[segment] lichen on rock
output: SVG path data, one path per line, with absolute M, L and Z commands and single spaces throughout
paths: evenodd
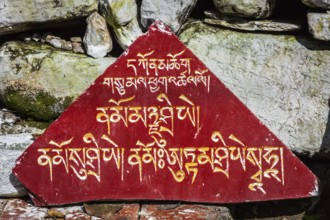
M 125 49 L 132 43 L 141 35 L 142 35 L 142 31 L 139 25 L 137 15 L 138 17 L 138 8 L 135 0 L 100 0 L 100 6 L 102 13 L 106 20 L 108 24 L 112 27 L 118 42 L 121 47 Z
M 75 98 L 79 96 L 113 61 L 114 63 L 114 58 L 105 58 L 95 59 L 87 57 L 83 55 L 66 52 L 39 43 L 7 42 L 0 49 L 0 65 L 2 68 L 0 71 L 0 99 L 10 108 L 30 117 L 47 121 L 57 118 Z
M 329 106 L 330 77 L 329 73 L 330 65 L 330 45 L 321 43 L 308 37 L 297 37 L 290 35 L 277 35 L 246 33 L 216 28 L 205 24 L 199 21 L 190 21 L 183 29 L 180 38 L 215 74 L 267 127 L 289 147 L 297 153 L 313 155 L 321 153 L 322 139 L 329 130 L 325 130 L 328 122 Z
M 97 10 L 98 4 L 98 0 L 87 0 L 83 1 L 79 0 L 62 1 L 54 0 L 25 0 L 23 4 L 21 0 L 12 0 L 8 1 L 0 1 L 0 35 L 11 33 L 20 32 L 26 30 L 34 29 L 38 29 L 43 26 L 47 26 L 51 22 L 65 21 L 78 18 L 87 16 Z

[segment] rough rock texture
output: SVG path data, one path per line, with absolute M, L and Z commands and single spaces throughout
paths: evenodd
M 34 118 L 45 120 L 52 120 L 59 116 L 69 104 L 87 88 L 108 66 L 114 62 L 114 58 L 107 58 L 97 59 L 89 58 L 84 55 L 75 54 L 58 50 L 46 45 L 36 43 L 6 42 L 0 49 L 0 99 L 5 103 L 7 107 Z
M 123 49 L 125 49 L 138 37 L 142 34 L 142 30 L 140 29 L 137 17 L 138 12 L 137 5 L 135 0 L 100 0 L 100 6 L 102 13 L 105 17 L 108 24 L 111 25 L 115 33 L 118 42 Z
M 297 38 L 293 36 L 244 33 L 215 28 L 193 20 L 185 26 L 180 36 L 181 40 L 200 58 L 253 113 L 289 147 L 296 152 L 314 154 L 318 152 L 330 150 L 329 144 L 322 143 L 322 138 L 326 137 L 325 132 L 329 133 L 330 129 L 326 129 L 329 114 L 330 68 L 330 46 L 319 43 L 308 38 Z
M 304 4 L 308 6 L 313 8 L 317 8 L 330 9 L 330 1 L 328 0 L 301 0 Z
M 103 219 L 111 219 L 114 217 L 115 213 L 122 209 L 124 204 L 112 203 L 84 203 L 84 208 L 87 214 L 100 217 Z
M 308 24 L 310 33 L 312 34 L 315 39 L 323 40 L 326 41 L 330 41 L 330 12 L 326 13 L 309 12 L 307 16 L 308 18 Z
M 100 217 L 101 219 L 108 220 L 119 220 L 123 219 L 130 220 L 137 220 L 141 218 L 139 218 L 140 204 L 136 203 L 121 204 L 119 203 L 96 203 L 90 204 L 86 203 L 85 202 L 84 207 L 85 212 L 92 216 Z
M 22 120 L 17 116 L 11 112 L 3 108 L 0 112 L 0 179 L 0 197 L 18 197 L 26 195 L 27 193 L 23 186 L 19 183 L 17 179 L 12 173 L 12 168 L 14 167 L 16 159 L 21 155 L 28 146 L 32 143 L 36 136 L 40 135 L 44 130 L 32 125 L 39 125 L 45 123 L 40 123 L 29 121 L 29 122 Z M 44 125 L 45 128 L 48 124 Z
M 178 32 L 181 27 L 183 23 L 190 14 L 192 10 L 196 4 L 197 0 L 179 0 L 161 1 L 147 0 L 143 0 L 141 7 L 141 23 L 144 28 L 147 29 L 149 25 L 153 23 L 157 19 L 161 20 L 165 23 L 170 26 L 170 27 L 174 32 Z
M 261 18 L 266 18 L 270 16 L 272 14 L 277 0 L 243 0 L 245 1 L 237 0 L 213 0 L 214 3 L 217 9 L 222 13 L 227 15 L 231 15 L 241 17 L 247 17 L 260 19 Z
M 208 18 L 204 19 L 204 23 L 210 24 L 216 26 L 224 27 L 239 30 L 248 31 L 252 31 L 275 32 L 280 32 L 297 31 L 301 29 L 301 25 L 289 22 L 290 21 L 284 21 L 278 22 L 280 21 L 264 20 L 251 20 L 247 19 L 221 15 L 218 13 L 211 11 L 205 11 L 205 16 Z
M 22 200 L 17 199 L 13 199 L 8 201 L 5 207 L 1 216 L 0 217 L 2 219 L 29 219 L 40 220 L 44 219 L 47 215 L 47 209 L 45 208 L 36 207 Z
M 12 150 L 6 150 L 2 147 L 0 146 L 1 153 L 0 156 L 0 197 L 16 197 L 23 196 L 27 194 L 27 192 L 25 189 L 17 179 L 12 173 L 12 168 L 14 167 L 16 159 L 23 153 L 24 149 Z
M 46 26 L 50 22 L 58 22 L 81 17 L 86 16 L 97 10 L 98 4 L 98 0 L 74 0 L 68 1 L 48 0 L 47 1 L 41 0 L 25 0 L 23 5 L 21 0 L 0 0 L 0 35 L 22 31 L 32 29 L 41 28 L 42 26 Z
M 168 204 L 166 205 L 143 205 L 140 214 L 140 220 L 161 219 L 191 219 L 206 220 L 215 219 L 228 220 L 233 219 L 230 213 L 228 208 L 220 206 L 202 205 L 197 205 L 191 204 L 172 206 Z
M 100 58 L 106 56 L 108 52 L 112 51 L 112 40 L 109 31 L 107 27 L 107 24 L 104 18 L 96 12 L 92 13 L 87 19 L 87 26 L 85 35 L 83 40 L 85 48 L 87 52 L 87 54 L 95 58 Z

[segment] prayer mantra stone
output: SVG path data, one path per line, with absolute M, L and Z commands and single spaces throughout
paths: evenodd
M 96 200 L 174 200 L 209 203 L 230 203 L 307 197 L 317 195 L 318 191 L 317 179 L 311 171 L 254 115 L 162 22 L 156 20 L 147 33 L 140 37 L 46 130 L 22 155 L 17 161 L 13 172 L 29 191 L 34 203 L 40 206 L 65 204 Z

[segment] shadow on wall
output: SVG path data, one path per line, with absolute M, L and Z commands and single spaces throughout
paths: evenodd
M 244 203 L 235 205 L 232 215 L 237 219 L 262 219 L 266 220 L 285 219 L 294 219 L 299 220 L 303 219 L 307 220 L 311 219 L 316 220 L 325 220 L 329 219 L 330 213 L 330 165 L 327 161 L 321 162 L 313 161 L 309 158 L 307 161 L 303 161 L 312 171 L 319 179 L 319 196 L 315 197 L 299 199 L 282 200 L 276 201 L 272 201 L 249 203 Z
M 326 127 L 324 136 L 323 137 L 321 146 L 320 151 L 321 153 L 329 155 L 330 158 L 330 110 L 329 110 L 328 119 Z M 330 108 L 330 97 L 328 103 L 329 108 Z
M 307 49 L 310 50 L 320 50 L 318 51 L 330 50 L 330 42 L 325 41 L 317 40 L 312 37 L 312 35 L 295 35 L 296 40 Z
M 235 219 L 252 219 L 257 218 L 266 219 L 270 218 L 270 219 L 303 219 L 304 213 L 311 205 L 315 199 L 311 198 L 305 199 L 284 200 L 278 201 L 270 201 L 254 203 L 245 203 L 236 205 L 234 212 Z M 274 216 L 278 217 L 279 218 L 274 218 Z

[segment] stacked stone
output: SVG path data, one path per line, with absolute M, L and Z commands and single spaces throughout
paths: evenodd
M 165 7 L 163 1 L 143 1 L 142 5 L 138 6 L 135 0 L 97 0 L 62 2 L 52 0 L 31 5 L 21 4 L 21 1 L 15 0 L 7 2 L 0 0 L 0 36 L 32 30 L 42 29 L 50 26 L 60 26 L 70 22 L 74 19 L 87 17 L 86 22 L 87 26 L 84 36 L 75 36 L 65 39 L 48 32 L 41 34 L 37 32 L 33 34 L 20 34 L 18 38 L 24 41 L 17 41 L 5 42 L 0 48 L 0 99 L 10 111 L 4 108 L 0 110 L 0 147 L 2 154 L 0 158 L 0 197 L 20 197 L 26 195 L 26 191 L 15 178 L 11 171 L 14 166 L 16 158 L 31 144 L 36 137 L 43 133 L 49 122 L 57 118 L 68 106 L 76 98 L 110 65 L 116 60 L 112 57 L 107 57 L 113 47 L 109 25 L 112 29 L 119 45 L 124 49 L 143 33 L 154 20 L 161 19 L 170 24 L 174 31 L 178 31 L 195 6 L 197 0 L 184 1 L 184 0 L 167 2 Z M 22 115 L 37 121 L 47 121 L 30 123 L 16 115 Z M 102 16 L 97 12 L 99 3 Z M 140 19 L 137 15 L 142 14 Z
M 205 23 L 217 26 L 240 30 L 249 31 L 277 32 L 283 32 L 296 31 L 301 29 L 301 25 L 289 21 L 283 22 L 284 21 L 265 20 L 271 17 L 278 2 L 278 0 L 256 0 L 244 1 L 244 2 L 236 0 L 233 1 L 229 0 L 213 0 L 215 6 L 218 11 L 205 11 L 206 20 L 204 20 Z
M 277 0 L 213 0 L 216 10 L 204 12 L 207 18 L 203 21 L 187 21 L 198 0 L 173 0 L 169 1 L 155 0 L 101 0 L 47 1 L 35 0 L 33 4 L 22 4 L 22 0 L 0 1 L 0 35 L 4 35 L 45 28 L 49 25 L 61 26 L 78 18 L 87 18 L 87 26 L 84 36 L 75 36 L 65 39 L 49 33 L 24 36 L 24 41 L 7 42 L 0 46 L 0 99 L 6 109 L 0 109 L 0 197 L 21 197 L 27 193 L 10 172 L 16 159 L 49 124 L 31 124 L 26 117 L 39 121 L 51 121 L 57 118 L 73 100 L 81 94 L 116 58 L 109 57 L 114 43 L 111 38 L 111 32 L 122 49 L 126 48 L 145 31 L 154 20 L 160 19 L 172 28 L 180 38 L 226 85 L 263 123 L 297 154 L 310 158 L 323 158 L 326 164 L 330 159 L 330 124 L 329 120 L 330 62 L 330 47 L 326 43 L 315 40 L 308 36 L 298 38 L 286 32 L 301 30 L 301 25 L 290 22 L 276 22 L 268 19 L 273 15 Z M 329 0 L 301 0 L 313 10 L 308 13 L 309 30 L 316 39 L 330 41 L 330 14 L 325 11 L 330 9 Z M 29 211 L 34 210 L 29 204 L 17 199 L 7 199 L 0 199 L 0 218 L 9 219 L 11 211 L 17 206 L 24 206 Z M 133 209 L 146 219 L 152 218 L 151 213 L 161 210 L 162 215 L 176 208 L 163 209 L 158 207 L 135 204 Z M 320 171 L 323 183 L 329 182 L 329 167 L 323 166 L 314 170 Z M 48 213 L 48 208 L 34 212 L 52 218 L 55 213 Z M 252 33 L 252 31 L 274 32 L 285 31 L 282 35 Z M 179 206 L 176 213 L 191 214 L 193 209 L 187 211 Z M 73 215 L 70 210 L 61 210 L 67 217 Z M 79 206 L 76 210 L 83 216 L 87 215 Z M 212 216 L 220 213 L 212 206 Z M 3 206 L 5 215 L 1 215 L 2 202 L 8 204 Z M 322 196 L 321 201 L 329 201 L 328 197 Z M 237 29 L 250 32 L 237 32 L 230 29 Z M 231 28 L 224 30 L 213 25 Z M 27 212 L 22 214 L 21 218 L 29 214 Z
M 309 31 L 313 36 L 316 39 L 326 41 L 330 41 L 330 10 L 329 12 L 330 6 L 330 1 L 328 0 L 303 0 L 301 1 L 311 9 L 310 12 L 309 11 L 307 15 L 308 21 Z

